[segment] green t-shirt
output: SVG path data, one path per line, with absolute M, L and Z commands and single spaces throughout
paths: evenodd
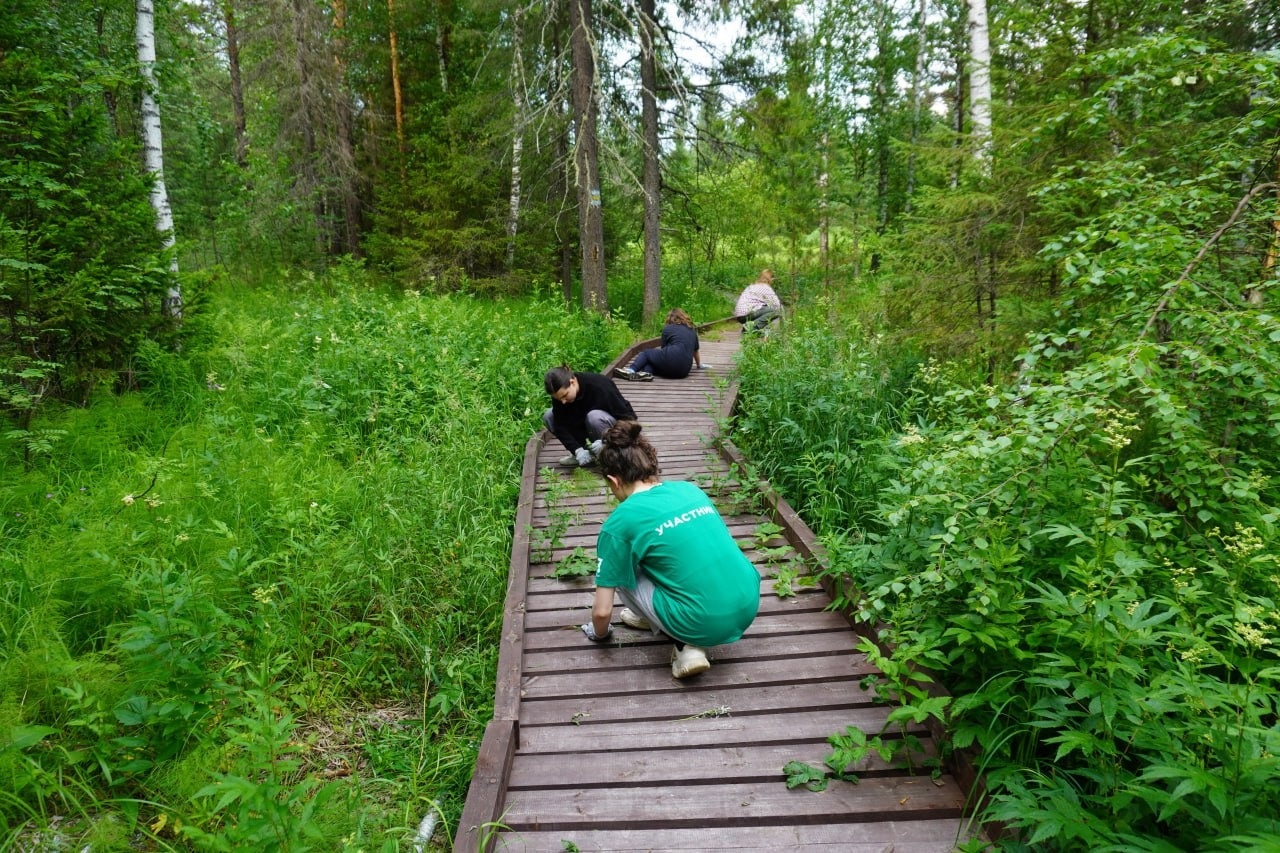
M 654 608 L 662 624 L 679 640 L 702 647 L 737 641 L 755 617 L 759 606 L 760 575 L 734 541 L 725 524 L 706 494 L 691 482 L 665 482 L 624 499 L 603 524 L 597 544 L 599 562 L 595 585 L 633 589 L 636 585 L 635 567 L 641 566 L 655 585 Z

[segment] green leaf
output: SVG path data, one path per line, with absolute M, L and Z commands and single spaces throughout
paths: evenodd
M 787 776 L 786 785 L 789 790 L 803 785 L 813 792 L 822 792 L 827 786 L 828 782 L 826 774 L 823 770 L 799 761 L 790 761 L 782 768 Z

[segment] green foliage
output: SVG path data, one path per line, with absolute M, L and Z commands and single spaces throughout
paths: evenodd
M 1270 315 L 1198 304 L 1189 291 L 1169 327 L 1190 337 L 1112 349 L 1086 330 L 1035 341 L 1024 355 L 1022 383 L 1006 389 L 961 383 L 959 375 L 928 362 L 888 409 L 885 403 L 845 405 L 806 434 L 786 422 L 755 449 L 827 538 L 834 572 L 851 577 L 865 596 L 849 602 L 867 620 L 887 624 L 896 655 L 880 661 L 903 722 L 943 715 L 944 704 L 892 674 L 924 664 L 958 694 L 950 713 L 957 746 L 981 746 L 996 800 L 991 816 L 1027 830 L 1031 845 L 1123 845 L 1148 835 L 1186 839 L 1276 831 L 1261 816 L 1275 811 L 1277 666 L 1271 638 L 1275 631 L 1278 432 L 1266 413 L 1277 390 Z M 798 413 L 787 380 L 799 342 L 812 343 L 801 320 L 785 339 L 748 356 L 775 360 L 776 371 L 743 372 L 766 386 L 744 388 L 752 428 L 743 441 L 762 442 L 761 412 Z M 858 445 L 873 482 L 850 482 L 840 465 L 813 466 L 800 448 L 848 420 L 864 426 Z M 870 350 L 844 355 L 817 346 L 813 375 L 839 375 L 849 360 L 883 376 Z M 829 508 L 862 495 L 867 503 L 848 515 Z M 804 387 L 839 393 L 836 382 L 809 380 Z
M 136 59 L 132 54 L 111 52 L 93 26 L 94 20 L 108 32 L 123 21 L 101 10 L 96 16 L 72 5 L 24 2 L 7 9 L 0 27 L 0 88 L 9 93 L 0 105 L 0 267 L 0 312 L 6 323 L 0 342 L 0 411 L 15 422 L 32 455 L 49 451 L 46 435 L 30 430 L 32 418 L 46 401 L 61 397 L 84 402 L 97 384 L 115 385 L 143 340 L 167 340 L 172 334 L 160 306 L 171 281 L 154 214 L 148 200 L 149 185 L 139 164 L 137 135 L 117 127 L 111 108 L 127 91 Z
M 23 442 L 1 438 L 0 529 L 0 771 L 15 793 L 0 798 L 1 838 L 72 814 L 59 831 L 86 840 L 113 814 L 121 826 L 210 849 L 326 849 L 340 837 L 371 847 L 402 836 L 433 806 L 456 821 L 487 717 L 521 453 L 547 402 L 541 379 L 547 367 L 567 360 L 577 369 L 598 369 L 630 340 L 630 331 L 608 319 L 565 311 L 553 301 L 491 302 L 471 297 L 393 296 L 371 288 L 358 272 L 346 268 L 317 286 L 306 276 L 280 283 L 274 294 L 240 290 L 211 295 L 209 346 L 184 354 L 143 347 L 138 362 L 147 390 L 38 418 L 32 428 L 61 433 L 57 451 L 22 466 Z M 336 751 L 351 774 L 317 784 Z

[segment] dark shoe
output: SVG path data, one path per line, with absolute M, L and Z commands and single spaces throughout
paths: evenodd
M 633 378 L 637 381 L 647 382 L 652 381 L 654 377 L 651 372 L 634 372 Z
M 619 367 L 614 370 L 615 376 L 629 381 L 636 381 L 639 379 L 639 375 L 629 367 Z

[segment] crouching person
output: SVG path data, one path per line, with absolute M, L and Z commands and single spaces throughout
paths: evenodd
M 692 482 L 661 482 L 656 450 L 642 434 L 639 422 L 620 420 L 605 433 L 598 463 L 619 505 L 604 523 L 597 539 L 598 565 L 592 619 L 581 627 L 588 638 L 601 643 L 610 637 L 615 595 L 624 605 L 618 618 L 630 627 L 662 633 L 674 639 L 676 652 L 671 668 L 674 678 L 686 678 L 711 668 L 705 648 L 737 641 L 755 618 L 759 605 L 760 575 L 734 541 L 725 524 L 706 494 Z

